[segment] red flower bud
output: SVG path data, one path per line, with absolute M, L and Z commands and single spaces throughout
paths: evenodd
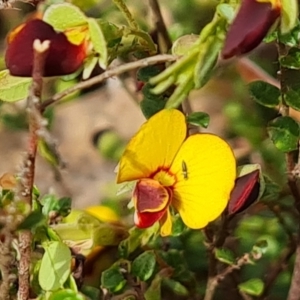
M 42 42 L 46 40 L 50 40 L 50 46 L 47 58 L 45 63 L 44 76 L 57 76 L 69 74 L 75 72 L 82 64 L 86 56 L 86 45 L 85 41 L 78 45 L 72 44 L 64 33 L 55 31 L 52 26 L 39 19 L 29 20 L 27 23 L 21 25 L 11 32 L 8 37 L 8 45 L 5 57 L 5 61 L 11 75 L 16 76 L 29 77 L 32 75 L 33 61 L 33 44 L 34 40 L 38 39 Z
M 279 16 L 281 12 L 281 5 L 280 0 L 242 0 L 241 6 L 234 20 L 229 29 L 222 52 L 222 57 L 226 59 L 246 53 L 252 50 L 259 45 Z
M 239 213 L 247 209 L 252 203 L 256 201 L 259 196 L 260 188 L 260 182 L 259 177 L 260 173 L 259 169 L 247 174 L 237 178 L 235 182 L 235 185 L 231 193 L 228 208 L 228 212 L 230 215 Z

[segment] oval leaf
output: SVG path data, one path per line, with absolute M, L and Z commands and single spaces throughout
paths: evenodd
M 42 289 L 46 291 L 53 291 L 57 290 L 62 287 L 68 278 L 70 274 L 71 270 L 71 259 L 72 259 L 70 250 L 64 243 L 55 241 L 44 245 L 45 252 L 42 259 L 41 266 L 39 272 L 39 283 Z
M 49 7 L 45 12 L 43 18 L 44 21 L 53 26 L 56 30 L 60 31 L 64 31 L 67 29 L 78 26 L 83 25 L 87 23 L 87 19 L 83 12 L 75 6 L 71 4 L 65 3 L 61 4 L 58 4 L 49 6 Z
M 269 107 L 276 107 L 280 103 L 279 99 L 280 95 L 280 90 L 276 87 L 268 83 L 261 81 L 256 81 L 249 84 L 249 90 L 250 94 L 255 101 L 264 106 Z
M 43 221 L 45 221 L 45 218 L 43 214 L 39 211 L 33 211 L 18 225 L 17 230 L 29 230 L 33 229 L 37 226 Z
M 190 49 L 194 46 L 196 42 L 199 38 L 199 35 L 191 34 L 190 35 L 186 35 L 182 36 L 175 41 L 172 47 L 172 54 L 175 55 L 179 56 L 186 55 Z
M 110 292 L 114 293 L 119 291 L 123 289 L 126 284 L 126 281 L 123 276 L 118 266 L 114 265 L 114 266 L 107 270 L 102 273 L 101 280 L 101 287 L 104 288 L 108 289 Z
M 226 264 L 233 265 L 235 262 L 235 258 L 233 252 L 228 249 L 222 248 L 217 248 L 215 252 L 215 257 L 220 261 Z
M 206 128 L 208 127 L 210 119 L 210 117 L 207 113 L 203 112 L 197 112 L 190 114 L 187 118 L 187 122 L 191 124 L 196 126 L 200 126 Z
M 286 116 L 277 118 L 269 123 L 268 129 L 268 133 L 270 137 L 277 149 L 283 152 L 287 152 L 292 151 L 297 149 L 299 136 L 300 132 L 299 131 L 299 126 L 297 122 L 290 117 Z
M 4 70 L 0 72 L 0 100 L 9 102 L 13 102 L 21 100 L 27 97 L 30 85 L 32 80 L 31 78 L 15 77 L 10 75 L 8 70 Z
M 81 294 L 77 293 L 74 291 L 70 289 L 65 289 L 53 293 L 49 298 L 49 300 L 85 300 L 86 298 Z
M 153 251 L 146 251 L 139 256 L 133 261 L 132 266 L 132 273 L 142 281 L 147 281 L 152 275 L 154 271 L 156 264 L 156 260 L 155 255 Z
M 286 56 L 284 56 L 280 57 L 279 61 L 282 66 L 290 69 L 299 70 L 300 68 L 300 50 L 296 48 L 291 48 Z
M 262 280 L 258 278 L 253 278 L 255 279 L 251 279 L 238 285 L 239 290 L 247 294 L 254 296 L 260 296 L 263 291 L 264 287 L 264 284 Z
M 291 89 L 286 93 L 285 98 L 286 104 L 293 108 L 294 109 L 298 111 L 300 111 L 300 90 L 293 90 Z
M 95 52 L 99 54 L 99 64 L 101 68 L 106 69 L 108 61 L 108 56 L 107 45 L 104 34 L 103 33 L 101 27 L 94 18 L 89 18 L 88 21 L 89 30 L 90 36 Z

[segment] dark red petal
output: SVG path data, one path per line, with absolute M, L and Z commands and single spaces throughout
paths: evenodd
M 222 52 L 222 57 L 226 59 L 231 57 L 249 52 L 259 45 L 279 16 L 281 11 L 280 7 L 276 7 L 272 8 L 272 3 L 258 2 L 255 0 L 243 0 L 240 8 L 234 20 L 229 29 Z
M 157 212 L 147 212 L 141 213 L 137 211 L 135 211 L 134 220 L 135 225 L 139 228 L 147 228 L 151 226 L 157 221 L 161 219 L 166 212 L 167 208 L 166 208 L 161 211 Z
M 8 45 L 5 57 L 5 62 L 12 76 L 18 76 L 29 77 L 32 75 L 33 55 L 33 43 L 36 38 L 42 41 L 48 40 L 51 42 L 47 59 L 45 65 L 44 76 L 56 76 L 69 74 L 74 72 L 81 66 L 86 55 L 85 43 L 78 46 L 70 43 L 64 33 L 56 33 L 52 26 L 39 19 L 35 19 L 29 21 L 18 30 L 18 28 L 11 33 L 12 37 L 9 37 Z
M 256 201 L 259 195 L 260 185 L 259 178 L 260 170 L 256 170 L 252 172 L 243 176 L 237 178 L 235 182 L 235 187 L 231 193 L 229 202 L 228 209 L 229 214 L 235 214 L 245 210 L 255 201 Z
M 161 185 L 158 181 L 151 179 L 142 179 L 137 182 L 134 190 L 133 197 L 136 209 L 140 213 L 150 212 L 151 213 L 155 212 L 160 211 L 166 208 L 170 202 L 171 198 L 171 191 L 167 188 Z

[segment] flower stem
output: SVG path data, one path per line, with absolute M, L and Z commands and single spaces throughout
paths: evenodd
M 24 160 L 22 173 L 20 177 L 19 199 L 32 209 L 32 194 L 34 181 L 35 167 L 35 163 L 38 140 L 38 131 L 40 128 L 40 100 L 43 82 L 43 73 L 45 62 L 47 56 L 50 43 L 45 40 L 42 44 L 39 40 L 35 40 L 33 44 L 34 53 L 33 70 L 32 76 L 33 80 L 29 93 L 27 105 L 29 122 L 29 140 L 27 152 Z M 19 273 L 19 281 L 18 300 L 29 300 L 29 289 L 31 253 L 32 239 L 32 235 L 30 230 L 22 230 L 19 235 L 19 247 L 20 257 L 18 275 Z

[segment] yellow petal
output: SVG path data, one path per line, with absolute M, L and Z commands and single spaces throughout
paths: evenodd
M 98 219 L 103 222 L 107 222 L 109 223 L 114 222 L 118 222 L 120 219 L 116 212 L 109 207 L 101 205 L 97 206 L 92 206 L 85 208 L 85 211 L 92 215 Z
M 149 177 L 154 172 L 163 167 L 168 168 L 171 164 L 186 136 L 186 130 L 185 116 L 179 111 L 174 109 L 168 110 L 164 109 L 150 118 L 140 129 L 137 133 L 131 140 L 127 146 L 124 153 L 121 158 L 118 171 L 117 182 L 119 183 Z
M 223 212 L 228 202 L 231 190 L 232 190 L 236 176 L 236 162 L 232 151 L 229 145 L 219 137 L 211 134 L 197 134 L 190 137 L 185 141 L 177 155 L 171 167 L 171 172 L 176 173 L 177 181 L 174 187 L 174 194 L 172 204 L 180 214 L 184 223 L 189 227 L 195 229 L 202 228 L 215 219 Z
M 168 208 L 166 212 L 160 221 L 161 226 L 160 231 L 161 236 L 167 236 L 171 235 L 172 231 L 172 220 L 171 216 L 170 211 Z

